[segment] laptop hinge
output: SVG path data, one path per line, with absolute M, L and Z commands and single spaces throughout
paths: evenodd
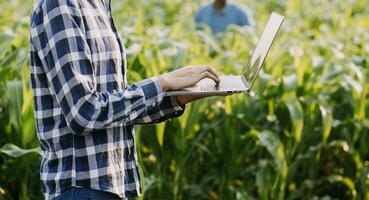
M 251 90 L 250 86 L 244 76 L 242 74 L 241 78 L 244 84 L 247 88 L 249 90 Z

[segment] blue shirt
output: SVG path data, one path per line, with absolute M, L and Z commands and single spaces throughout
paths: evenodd
M 215 10 L 213 4 L 209 4 L 201 8 L 197 13 L 195 19 L 196 23 L 207 24 L 211 29 L 214 34 L 222 32 L 227 28 L 227 26 L 231 24 L 235 25 L 242 26 L 250 25 L 250 22 L 248 18 L 246 13 L 238 6 L 234 4 L 227 3 L 220 11 Z
M 120 37 L 116 30 L 111 13 L 110 0 L 36 0 L 33 9 L 30 21 L 31 29 L 30 37 L 31 79 L 34 101 L 34 109 L 37 132 L 41 147 L 42 157 L 40 169 L 43 192 L 47 200 L 53 199 L 57 196 L 73 187 L 84 187 L 116 194 L 122 198 L 135 197 L 141 195 L 140 180 L 134 138 L 134 130 L 133 125 L 138 124 L 157 123 L 182 114 L 183 110 L 177 103 L 176 98 L 165 97 L 158 78 L 147 79 L 128 86 L 126 76 L 127 72 L 125 50 Z

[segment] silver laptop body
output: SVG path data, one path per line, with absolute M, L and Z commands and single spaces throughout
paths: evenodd
M 257 77 L 265 59 L 281 25 L 283 21 L 284 17 L 278 14 L 273 12 L 270 17 L 259 40 L 255 49 L 254 50 L 248 63 L 244 68 L 242 75 L 232 75 L 220 76 L 220 82 L 217 86 L 214 81 L 210 79 L 206 78 L 198 82 L 195 86 L 173 91 L 168 91 L 164 94 L 167 96 L 192 95 L 220 95 L 229 93 L 244 92 L 249 92 L 251 89 Z

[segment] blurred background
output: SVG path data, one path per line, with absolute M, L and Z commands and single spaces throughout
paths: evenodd
M 224 33 L 214 35 L 209 27 L 196 30 L 195 15 L 200 6 L 211 1 L 199 0 L 112 0 L 115 23 L 125 43 L 128 60 L 128 79 L 130 84 L 148 77 L 160 74 L 188 64 L 212 64 L 220 73 L 240 73 L 257 41 L 271 12 L 275 11 L 286 16 L 285 21 L 254 88 L 253 93 L 236 95 L 224 98 L 212 98 L 196 102 L 187 107 L 184 116 L 162 124 L 136 127 L 136 139 L 144 190 L 143 200 L 190 199 L 236 200 L 253 199 L 369 199 L 369 85 L 368 81 L 369 53 L 369 0 L 238 0 L 238 4 L 246 8 L 254 20 L 252 29 L 229 25 Z M 29 18 L 32 0 L 0 0 L 0 199 L 42 199 L 39 175 L 40 156 L 33 114 L 33 100 L 29 77 Z

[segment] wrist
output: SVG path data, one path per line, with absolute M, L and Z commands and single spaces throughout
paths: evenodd
M 170 90 L 168 82 L 166 77 L 162 75 L 158 77 L 159 81 L 160 81 L 160 85 L 163 91 L 167 91 Z

